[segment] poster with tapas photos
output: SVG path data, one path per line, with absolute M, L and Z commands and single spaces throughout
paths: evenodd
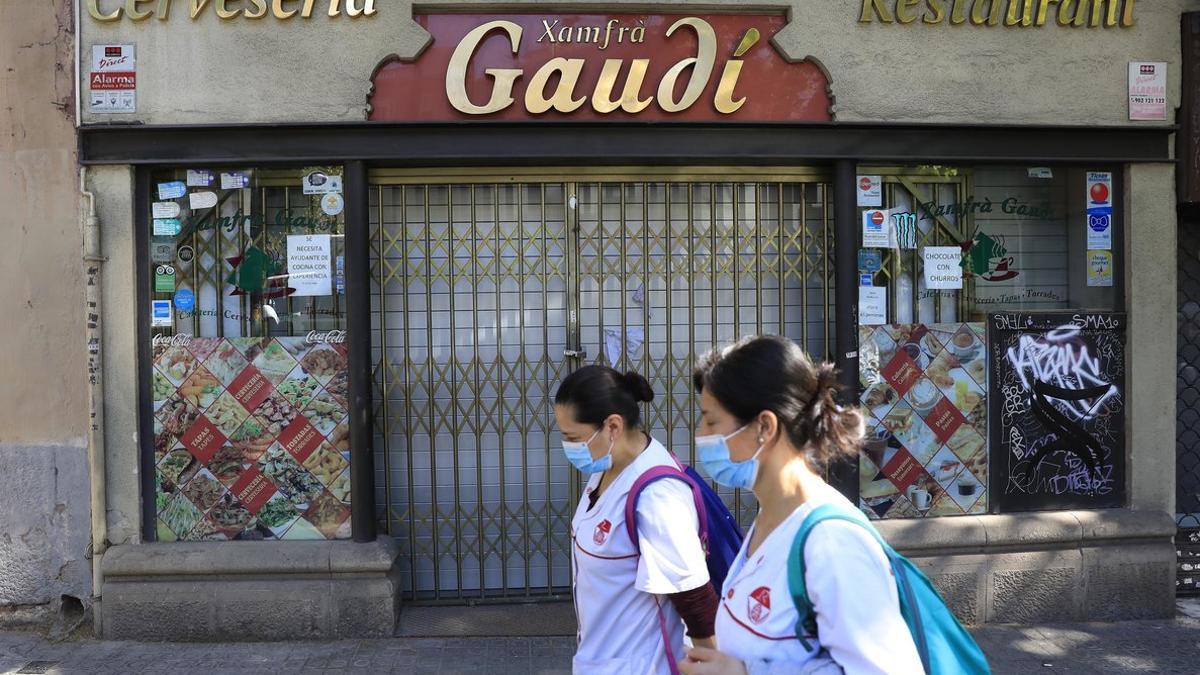
M 869 325 L 860 328 L 860 380 L 863 405 L 867 413 L 868 439 L 859 458 L 860 507 L 872 519 L 911 518 L 987 513 L 988 507 L 988 430 L 986 330 L 983 323 Z
M 156 336 L 153 343 L 154 450 L 157 485 L 157 532 L 159 541 L 344 539 L 350 537 L 350 464 L 346 342 L 344 331 L 333 330 L 294 337 L 228 337 Z

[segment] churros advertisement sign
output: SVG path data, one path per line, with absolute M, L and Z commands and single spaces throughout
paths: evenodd
M 371 121 L 529 120 L 534 119 L 702 121 L 829 121 L 833 99 L 829 78 L 814 58 L 791 63 L 772 42 L 788 21 L 777 15 L 544 14 L 492 15 L 464 14 L 421 14 L 414 18 L 433 38 L 419 58 L 408 63 L 392 57 L 377 66 L 369 99 Z

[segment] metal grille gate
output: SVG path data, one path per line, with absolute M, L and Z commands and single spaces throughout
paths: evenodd
M 1180 527 L 1200 528 L 1200 229 L 1181 224 L 1178 231 L 1178 349 L 1177 394 L 1177 512 Z
M 1181 222 L 1178 228 L 1178 317 L 1177 419 L 1176 514 L 1179 531 L 1175 539 L 1179 557 L 1176 587 L 1179 595 L 1194 595 L 1200 592 L 1200 229 L 1193 223 Z
M 521 177 L 528 182 L 490 182 L 478 171 L 454 177 L 381 172 L 372 176 L 371 204 L 377 476 L 381 522 L 402 545 L 404 596 L 410 600 L 458 602 L 508 598 L 550 599 L 569 592 L 569 521 L 579 494 L 580 477 L 562 458 L 552 412 L 553 393 L 564 375 L 587 362 L 606 363 L 646 374 L 658 395 L 645 414 L 652 433 L 689 459 L 698 409 L 690 378 L 694 359 L 712 346 L 747 333 L 777 332 L 796 340 L 823 358 L 832 350 L 832 213 L 822 175 L 792 172 L 769 175 L 679 175 L 587 176 L 579 182 L 552 182 L 549 176 Z M 724 495 L 744 523 L 753 516 L 753 500 L 731 491 Z

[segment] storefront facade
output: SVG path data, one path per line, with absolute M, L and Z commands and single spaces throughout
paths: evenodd
M 923 562 L 961 617 L 970 622 L 1165 616 L 1171 611 L 1174 575 L 1171 369 L 1175 234 L 1172 120 L 1130 121 L 1130 63 L 1167 64 L 1167 102 L 1178 101 L 1180 7 L 1117 3 L 821 3 L 709 12 L 674 3 L 649 12 L 612 3 L 551 12 L 533 4 L 455 6 L 456 11 L 366 1 L 183 4 L 83 2 L 80 156 L 96 199 L 103 249 L 97 353 L 102 357 L 108 528 L 100 618 L 105 636 L 389 635 L 399 603 L 527 602 L 570 598 L 568 521 L 581 481 L 560 455 L 550 404 L 557 381 L 580 364 L 604 363 L 645 373 L 659 394 L 646 413 L 653 433 L 689 457 L 697 411 L 690 364 L 709 347 L 749 333 L 780 332 L 842 367 L 849 394 L 871 413 L 871 437 L 857 465 L 832 474 L 899 548 Z M 753 497 L 729 492 L 728 502 L 744 523 L 754 517 Z

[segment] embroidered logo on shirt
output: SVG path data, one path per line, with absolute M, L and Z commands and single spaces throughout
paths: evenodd
M 603 545 L 606 540 L 608 535 L 611 531 L 612 525 L 610 521 L 606 519 L 597 524 L 593 534 L 593 541 L 598 545 Z
M 764 586 L 753 591 L 748 598 L 748 616 L 751 621 L 756 624 L 760 624 L 767 619 L 770 613 L 770 593 L 769 588 Z

